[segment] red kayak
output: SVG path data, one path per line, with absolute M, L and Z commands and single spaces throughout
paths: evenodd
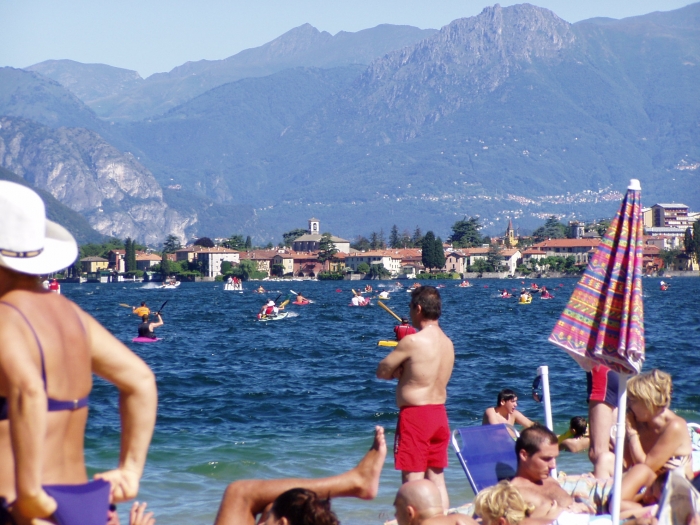
M 307 305 L 311 302 L 307 300 L 303 301 L 295 301 L 290 304 L 299 305 Z

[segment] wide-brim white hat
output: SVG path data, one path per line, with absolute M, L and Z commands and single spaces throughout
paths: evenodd
M 275 304 L 275 302 L 271 300 L 269 300 L 267 304 L 267 306 L 274 306 Z
M 0 266 L 22 273 L 33 275 L 49 274 L 63 269 L 74 263 L 78 255 L 78 247 L 74 238 L 65 228 L 54 222 L 46 219 L 44 203 L 40 196 L 30 188 L 8 181 L 0 181 Z

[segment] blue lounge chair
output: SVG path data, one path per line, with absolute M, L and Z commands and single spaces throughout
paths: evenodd
M 517 468 L 517 458 L 515 452 L 515 440 L 519 435 L 516 429 L 510 425 L 504 424 L 458 428 L 452 432 L 452 443 L 459 461 L 475 494 L 483 489 L 496 484 L 503 479 L 510 479 L 515 476 Z

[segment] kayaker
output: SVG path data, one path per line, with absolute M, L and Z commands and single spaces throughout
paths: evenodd
M 361 295 L 357 294 L 359 295 L 354 295 L 351 301 L 352 306 L 362 306 L 364 303 L 364 299 Z
M 409 320 L 405 317 L 401 319 L 401 324 L 394 327 L 394 331 L 396 336 L 396 340 L 399 341 L 408 335 L 414 334 L 417 332 L 415 328 L 409 324 Z
M 501 293 L 501 297 L 504 298 L 509 298 L 512 296 L 508 293 L 507 289 L 504 289 Z
M 259 317 L 266 316 L 273 316 L 278 314 L 279 310 L 278 308 L 273 300 L 269 300 L 260 310 Z
M 552 296 L 546 288 L 544 285 L 541 289 L 541 297 L 547 299 L 552 297 Z
M 300 293 L 297 294 L 296 302 L 299 303 L 308 303 L 309 301 Z
M 140 317 L 146 316 L 150 315 L 150 310 L 147 306 L 145 301 L 143 301 L 139 307 L 133 307 L 132 309 L 132 313 L 137 315 Z
M 56 278 L 52 279 L 49 285 L 49 290 L 55 293 L 59 294 L 61 293 L 60 289 L 60 285 L 57 280 Z
M 164 324 L 161 316 L 158 312 L 154 315 L 158 318 L 158 322 L 149 322 L 149 315 L 142 315 L 142 323 L 138 327 L 138 337 L 154 339 L 156 338 L 154 331 L 154 329 L 163 325 Z
M 389 294 L 387 291 L 383 291 L 379 293 L 379 298 L 382 299 L 387 299 L 389 298 Z

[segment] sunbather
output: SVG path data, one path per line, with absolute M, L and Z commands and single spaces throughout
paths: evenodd
M 242 480 L 230 484 L 225 491 L 216 519 L 216 524 L 254 525 L 257 515 L 267 511 L 266 520 L 261 519 L 260 523 L 274 524 L 281 523 L 284 517 L 289 525 L 316 524 L 332 525 L 339 523 L 330 509 L 330 497 L 355 497 L 363 499 L 373 499 L 377 494 L 380 474 L 386 457 L 386 445 L 383 427 L 376 427 L 373 445 L 356 467 L 339 475 L 326 478 L 310 479 Z M 308 520 L 308 514 L 314 514 L 318 519 Z

